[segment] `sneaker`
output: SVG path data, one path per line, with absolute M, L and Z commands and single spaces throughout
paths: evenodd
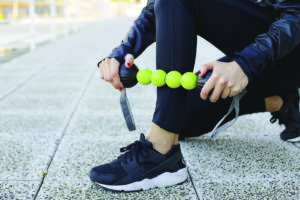
M 144 134 L 140 134 L 140 140 L 120 149 L 121 152 L 125 152 L 116 159 L 109 163 L 94 167 L 90 172 L 90 177 L 91 181 L 107 189 L 115 191 L 135 191 L 144 190 L 156 187 L 164 187 L 182 183 L 187 180 L 187 168 L 183 161 L 183 157 L 180 149 L 180 145 L 173 145 L 167 154 L 161 154 L 154 149 L 152 143 L 146 140 Z
M 279 124 L 284 124 L 286 128 L 285 130 L 281 132 L 280 137 L 282 140 L 290 142 L 300 142 L 300 123 L 299 102 L 299 96 L 298 91 L 295 90 L 295 92 L 288 92 L 284 98 L 283 99 L 284 103 L 280 110 L 272 113 L 272 117 L 270 120 L 271 123 L 275 123 L 278 118 Z

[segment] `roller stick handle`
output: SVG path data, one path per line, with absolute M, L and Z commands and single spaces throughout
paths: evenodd
M 124 62 L 122 65 L 121 63 L 119 70 L 120 80 L 122 83 L 124 88 L 130 88 L 136 85 L 138 82 L 136 78 L 136 75 L 139 70 L 137 66 L 134 64 L 129 68 L 126 67 Z
M 212 73 L 212 71 L 207 71 L 205 75 L 202 77 L 198 76 L 197 79 L 196 87 L 199 89 L 203 89 L 202 88 L 210 77 L 211 77 Z

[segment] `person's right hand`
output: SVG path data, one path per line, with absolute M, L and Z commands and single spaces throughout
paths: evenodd
M 108 58 L 104 60 L 99 64 L 100 76 L 100 78 L 112 84 L 112 86 L 116 89 L 122 90 L 123 88 L 123 86 L 120 80 L 119 71 L 120 63 L 114 58 Z M 129 69 L 132 65 L 134 61 L 134 59 L 133 55 L 129 54 L 127 54 L 124 59 L 125 59 L 125 66 Z

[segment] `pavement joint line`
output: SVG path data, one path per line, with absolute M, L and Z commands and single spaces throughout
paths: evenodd
M 61 136 L 56 144 L 53 155 L 50 160 L 48 164 L 47 169 L 44 171 L 48 172 L 49 169 L 55 156 L 58 149 L 63 138 L 66 133 L 71 121 L 77 110 L 79 106 L 81 101 L 92 81 L 96 70 L 96 69 L 97 68 L 93 69 L 83 90 L 80 95 L 78 100 L 63 130 Z M 34 200 L 36 200 L 37 197 L 41 188 L 42 188 L 45 178 L 47 175 L 47 174 L 42 177 L 41 183 L 33 199 Z
M 19 89 L 23 86 L 33 78 L 36 76 L 43 70 L 52 65 L 49 65 L 50 62 L 50 64 L 57 60 L 57 58 L 54 58 L 50 60 L 50 61 L 46 63 L 40 68 L 29 76 L 30 77 L 26 79 L 14 88 L 5 94 L 1 97 L 0 96 L 0 101 L 2 101 L 9 96 Z M 65 55 L 65 53 L 69 52 L 69 49 L 65 51 L 64 50 L 63 55 Z
M 223 178 L 211 178 L 210 176 L 209 180 L 201 180 L 201 183 L 208 183 L 213 182 L 218 183 L 231 182 L 235 182 L 239 183 L 242 182 L 246 183 L 250 183 L 265 182 L 269 180 L 276 180 L 278 182 L 286 181 L 290 181 L 292 179 L 290 178 L 286 178 L 280 177 L 280 180 L 272 178 L 267 177 L 265 178 L 260 178 L 255 177 L 251 178 L 243 178 L 243 180 L 241 181 L 235 178 L 232 178 L 228 177 L 221 179 Z
M 194 183 L 190 172 L 188 166 L 187 169 L 188 175 L 191 181 L 191 184 L 196 194 L 198 200 L 200 200 L 200 197 Z
M 0 179 L 0 182 L 38 182 L 41 180 L 39 179 Z
M 23 86 L 38 74 L 45 68 L 46 68 L 47 65 L 45 65 L 29 76 L 29 78 L 28 78 L 24 81 L 8 92 L 1 97 L 0 100 L 1 101 L 3 100 L 12 94 Z

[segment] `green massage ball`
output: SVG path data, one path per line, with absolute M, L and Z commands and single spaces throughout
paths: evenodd
M 151 83 L 151 78 L 152 74 L 151 70 L 150 70 L 146 68 L 139 70 L 136 76 L 138 82 L 143 85 L 147 85 Z
M 154 71 L 152 74 L 151 80 L 152 84 L 158 87 L 160 87 L 166 84 L 165 83 L 166 72 L 162 71 L 164 70 L 157 69 L 159 70 Z
M 177 71 L 173 71 L 169 72 L 166 76 L 166 80 L 165 80 L 167 85 L 171 88 L 176 88 L 180 87 L 181 83 L 181 74 Z
M 197 77 L 194 73 L 190 72 L 186 72 L 186 73 L 182 75 L 181 82 L 182 87 L 188 90 L 191 90 L 195 88 L 197 83 Z

